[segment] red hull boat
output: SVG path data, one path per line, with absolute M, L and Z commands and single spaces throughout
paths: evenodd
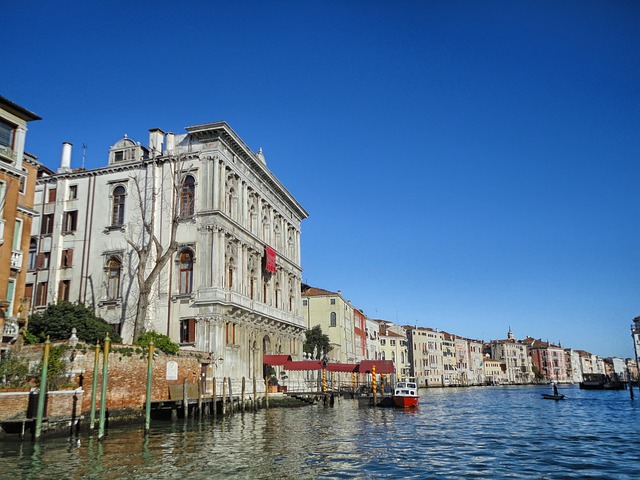
M 394 406 L 400 408 L 417 408 L 419 400 L 418 389 L 416 382 L 397 382 L 394 391 L 393 398 Z

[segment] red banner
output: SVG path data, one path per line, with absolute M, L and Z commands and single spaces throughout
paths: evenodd
M 266 261 L 265 268 L 267 272 L 276 273 L 276 251 L 272 248 L 268 246 L 265 246 Z

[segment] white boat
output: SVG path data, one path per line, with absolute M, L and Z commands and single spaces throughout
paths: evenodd
M 417 408 L 419 400 L 418 387 L 416 382 L 400 381 L 395 384 L 393 398 L 394 406 L 401 408 Z

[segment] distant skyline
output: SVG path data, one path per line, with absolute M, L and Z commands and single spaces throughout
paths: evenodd
M 72 168 L 106 166 L 109 147 L 125 135 L 147 146 L 149 128 L 182 133 L 186 126 L 225 120 L 256 153 L 262 147 L 269 168 L 311 215 L 302 224 L 302 282 L 341 294 L 370 318 L 434 328 L 485 341 L 505 338 L 510 327 L 518 340 L 528 336 L 605 356 L 633 357 L 630 323 L 640 312 L 640 204 L 637 193 L 640 163 L 640 1 L 511 2 L 507 1 L 199 2 L 115 2 L 95 4 L 80 2 L 13 2 L 7 5 L 0 37 L 7 47 L 0 94 L 43 118 L 29 124 L 26 149 L 52 170 L 58 169 L 63 141 L 73 143 Z

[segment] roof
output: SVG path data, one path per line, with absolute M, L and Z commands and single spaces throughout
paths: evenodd
M 358 364 L 352 364 L 332 363 L 327 363 L 326 369 L 329 371 L 338 372 L 356 372 L 356 371 Z
M 289 355 L 263 355 L 263 364 L 274 366 L 285 366 L 287 363 L 292 361 L 292 357 Z
M 302 296 L 339 296 L 340 294 L 336 292 L 332 292 L 324 289 L 314 287 L 310 287 L 303 292 L 302 291 Z
M 407 338 L 403 335 L 399 334 L 387 329 L 385 329 L 381 327 L 380 330 L 380 335 L 388 336 L 388 337 Z
M 377 367 L 376 368 L 376 374 L 391 374 L 395 373 L 395 368 L 394 364 L 392 360 L 362 360 L 358 365 L 357 373 L 372 373 L 373 366 Z
M 322 370 L 322 362 L 319 360 L 306 360 L 302 361 L 290 361 L 285 364 L 285 370 L 295 371 L 318 370 Z
M 0 95 L 0 105 L 7 111 L 26 121 L 41 120 L 41 117 L 19 105 Z

